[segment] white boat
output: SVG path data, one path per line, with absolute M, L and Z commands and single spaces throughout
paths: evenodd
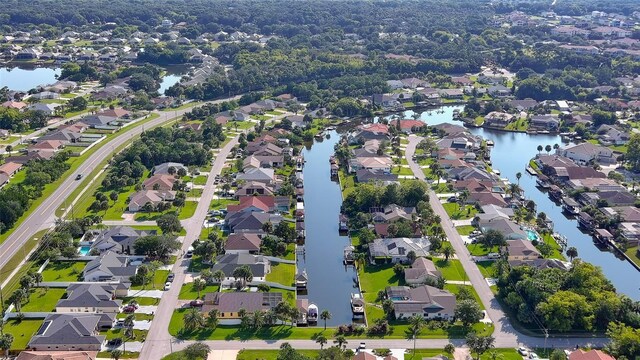
M 489 146 L 494 146 L 494 142 L 491 140 L 486 140 L 486 145 Z
M 364 300 L 360 294 L 358 293 L 352 293 L 351 296 L 351 305 L 352 311 L 354 315 L 364 314 Z
M 576 201 L 569 197 L 564 197 L 562 200 L 563 203 L 562 208 L 568 213 L 572 215 L 577 215 L 580 211 L 581 210 L 580 206 Z
M 309 303 L 307 314 L 307 319 L 309 323 L 317 323 L 318 319 L 318 306 L 312 303 L 310 305 Z
M 347 264 L 353 264 L 355 260 L 354 253 L 355 249 L 353 246 L 349 245 L 344 248 L 344 263 Z

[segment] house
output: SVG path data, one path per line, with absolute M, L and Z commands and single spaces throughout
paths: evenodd
M 579 144 L 566 146 L 557 149 L 556 154 L 569 158 L 579 165 L 586 165 L 592 161 L 594 161 L 603 164 L 616 164 L 616 158 L 613 153 L 609 148 L 603 147 L 586 142 Z
M 280 147 L 272 143 L 261 143 L 256 147 L 252 144 L 247 146 L 247 151 L 253 155 L 258 156 L 282 156 L 284 152 L 283 148 Z
M 525 240 L 507 240 L 507 252 L 509 261 L 514 260 L 533 260 L 543 257 L 540 253 L 532 243 L 531 241 Z
M 464 93 L 462 89 L 439 89 L 438 92 L 439 96 L 446 99 L 461 99 L 464 97 Z
M 19 163 L 9 161 L 1 165 L 0 166 L 0 174 L 5 174 L 8 178 L 13 176 L 14 175 L 21 169 L 23 165 Z
M 164 201 L 173 201 L 176 195 L 176 191 L 156 190 L 142 190 L 131 195 L 128 206 L 128 210 L 132 212 L 137 212 L 142 210 L 144 206 L 148 203 L 152 204 L 154 207 L 160 203 Z
M 225 275 L 225 279 L 221 280 L 223 284 L 234 284 L 238 279 L 233 278 L 233 272 L 237 267 L 245 265 L 249 267 L 253 275 L 253 282 L 261 282 L 265 281 L 266 276 L 271 270 L 270 260 L 261 255 L 255 255 L 247 253 L 228 253 L 226 254 L 217 256 L 214 264 L 211 269 L 212 273 L 221 270 Z
M 61 314 L 53 313 L 48 315 L 36 333 L 28 343 L 27 348 L 31 350 L 42 351 L 48 351 L 52 350 L 61 351 L 100 351 L 106 337 L 99 332 L 101 329 L 110 327 L 113 323 L 115 319 L 115 314 Z
M 631 206 L 634 205 L 637 199 L 636 199 L 635 195 L 625 190 L 618 190 L 614 191 L 610 191 L 588 192 L 581 193 L 579 197 L 581 201 L 585 204 L 589 204 L 597 206 L 602 206 L 600 205 L 603 201 L 608 207 L 627 206 Z
M 42 103 L 35 103 L 28 106 L 27 109 L 33 111 L 38 111 L 42 112 L 46 115 L 48 116 L 52 116 L 54 115 L 56 110 L 60 105 L 56 104 Z
M 32 95 L 31 97 L 38 100 L 54 99 L 58 99 L 60 98 L 60 94 L 55 92 L 49 91 L 42 91 L 44 92 L 37 93 Z
M 596 130 L 597 138 L 600 143 L 605 146 L 616 145 L 623 145 L 627 143 L 630 139 L 630 134 L 615 127 L 610 125 L 603 124 Z
M 233 213 L 228 213 L 225 218 L 225 221 L 231 232 L 246 232 L 261 233 L 263 227 L 267 222 L 271 222 L 275 226 L 282 220 L 282 216 L 261 212 L 237 212 Z
M 260 252 L 261 238 L 257 234 L 247 233 L 235 233 L 229 235 L 225 243 L 225 252 L 230 254 L 237 253 L 249 253 L 254 254 Z
M 395 204 L 391 204 L 381 209 L 377 209 L 372 212 L 372 218 L 373 222 L 378 223 L 390 223 L 402 220 L 412 221 L 412 216 L 416 214 L 416 211 L 414 207 L 401 207 Z
M 66 297 L 58 301 L 55 308 L 57 313 L 119 313 L 122 305 L 122 300 L 115 300 L 117 285 L 111 284 L 91 284 L 75 283 L 68 286 L 66 292 Z
M 528 98 L 529 99 L 517 100 L 512 100 L 509 102 L 510 106 L 514 108 L 519 111 L 531 110 L 531 109 L 535 108 L 538 104 L 539 103 L 535 100 Z
M 401 105 L 398 99 L 398 94 L 374 94 L 371 99 L 374 106 L 379 106 L 383 108 L 388 109 L 399 107 Z
M 393 174 L 382 169 L 361 169 L 356 171 L 356 180 L 360 183 L 365 183 L 371 181 L 376 182 L 380 182 L 387 185 L 393 183 L 398 183 L 398 174 Z
M 253 154 L 246 158 L 243 162 L 243 170 L 250 167 L 257 168 L 279 168 L 283 166 L 285 160 L 283 155 L 268 155 L 270 156 L 257 155 Z
M 364 143 L 369 140 L 389 140 L 389 128 L 386 124 L 376 123 L 374 124 L 367 124 L 358 126 L 356 130 L 349 135 L 348 140 L 350 144 Z
M 103 127 L 112 128 L 118 125 L 117 119 L 116 117 L 101 115 L 93 114 L 95 115 L 90 115 L 82 118 L 82 122 L 88 125 L 93 128 L 99 128 Z
M 266 184 L 270 184 L 274 183 L 275 178 L 275 174 L 274 169 L 270 168 L 249 168 L 244 171 L 236 175 L 236 180 L 242 180 L 248 182 L 261 182 Z
M 417 257 L 414 261 L 411 266 L 411 268 L 405 269 L 404 274 L 405 281 L 408 285 L 413 286 L 424 284 L 428 281 L 432 280 L 434 281 L 442 276 L 440 271 L 436 267 L 434 263 L 430 260 L 426 258 L 422 257 Z
M 156 190 L 169 191 L 173 189 L 174 185 L 178 179 L 173 175 L 159 174 L 155 174 L 145 180 L 142 184 L 142 189 Z
M 43 136 L 37 139 L 38 141 L 51 140 L 57 140 L 63 142 L 66 146 L 66 144 L 70 144 L 78 142 L 82 137 L 82 133 L 74 131 L 70 129 L 58 129 L 60 130 L 50 132 Z
M 228 213 L 243 212 L 252 212 L 256 211 L 261 212 L 279 212 L 288 213 L 290 205 L 290 198 L 287 196 L 283 196 L 256 195 L 252 196 L 246 196 L 240 197 L 240 203 L 226 206 Z
M 123 256 L 111 251 L 107 251 L 96 258 L 87 263 L 83 271 L 83 279 L 87 282 L 97 282 L 114 281 L 129 282 L 130 277 L 136 274 L 138 266 L 130 265 L 130 260 L 128 256 Z
M 274 193 L 272 187 L 262 182 L 254 181 L 247 181 L 246 183 L 236 190 L 235 197 L 238 198 L 246 196 L 261 195 L 273 195 Z
M 525 266 L 529 266 L 538 269 L 558 269 L 567 271 L 570 267 L 570 263 L 563 262 L 557 259 L 530 259 L 528 260 L 509 260 L 508 262 L 511 267 Z
M 455 295 L 445 290 L 426 285 L 422 285 L 415 288 L 403 286 L 390 286 L 385 289 L 386 297 L 392 301 L 396 319 L 409 318 L 417 315 L 421 315 L 426 319 L 434 319 L 453 320 L 456 304 L 456 300 Z
M 348 166 L 348 171 L 351 173 L 355 173 L 356 171 L 364 169 L 369 170 L 377 170 L 389 173 L 393 165 L 393 161 L 390 157 L 386 156 L 376 156 L 374 157 L 361 157 L 357 158 L 349 159 Z
M 45 151 L 56 152 L 64 147 L 64 143 L 62 141 L 58 140 L 44 140 L 30 146 L 27 150 L 29 152 L 34 152 Z
M 27 104 L 23 102 L 19 101 L 14 101 L 8 100 L 10 101 L 3 102 L 0 106 L 7 108 L 15 109 L 17 110 L 21 110 L 26 107 L 27 107 Z
M 596 350 L 594 349 L 587 351 L 581 349 L 577 349 L 569 354 L 568 360 L 615 360 L 615 358 L 605 353 L 600 350 Z
M 99 115 L 117 118 L 129 118 L 130 116 L 130 112 L 122 108 L 113 108 L 115 109 L 110 109 L 104 110 L 98 113 L 97 115 Z
M 620 216 L 620 220 L 623 222 L 640 223 L 640 210 L 634 206 L 622 206 L 618 207 L 605 207 L 599 209 L 606 217 L 612 219 L 617 216 Z
M 152 173 L 155 175 L 159 174 L 166 175 L 170 175 L 177 174 L 180 169 L 183 169 L 188 174 L 188 168 L 181 163 L 171 162 L 167 162 L 154 166 L 152 169 Z
M 95 360 L 97 357 L 98 351 L 33 351 L 25 350 L 20 352 L 16 359 L 17 360 Z
M 505 239 L 509 240 L 513 240 L 520 239 L 525 240 L 528 238 L 526 232 L 522 230 L 520 226 L 508 219 L 501 217 L 495 217 L 487 220 L 483 219 L 478 220 L 478 226 L 483 233 L 489 230 L 496 230 L 504 235 Z
M 427 125 L 423 122 L 418 120 L 404 119 L 402 120 L 394 120 L 390 121 L 390 125 L 400 129 L 403 133 L 409 134 L 418 132 Z
M 99 253 L 112 252 L 119 254 L 128 254 L 130 255 L 134 253 L 134 249 L 133 245 L 138 238 L 145 236 L 156 235 L 156 230 L 139 230 L 126 226 L 116 226 L 100 232 L 96 235 L 91 245 L 91 250 L 96 249 Z
M 249 314 L 258 311 L 264 312 L 275 308 L 283 299 L 282 293 L 278 292 L 217 292 L 204 294 L 204 305 L 201 310 L 204 314 L 214 309 L 218 311 L 218 318 L 222 324 L 231 325 L 240 323 L 240 310 L 242 309 Z
M 530 127 L 537 129 L 548 131 L 558 131 L 560 124 L 560 120 L 556 116 L 552 115 L 535 115 L 530 118 Z
M 502 97 L 509 96 L 511 93 L 511 89 L 501 84 L 496 84 L 498 85 L 493 85 L 488 88 L 488 92 L 491 96 L 498 97 Z
M 429 240 L 426 238 L 379 238 L 381 239 L 376 239 L 369 245 L 369 251 L 370 261 L 377 262 L 408 263 L 407 254 L 412 251 L 418 257 L 424 257 L 428 256 L 430 244 Z
M 506 127 L 509 124 L 515 120 L 515 116 L 507 113 L 494 111 L 489 113 L 485 117 L 485 124 L 488 126 L 502 128 Z

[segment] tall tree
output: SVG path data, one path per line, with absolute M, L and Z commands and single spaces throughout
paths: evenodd
M 466 343 L 472 353 L 474 353 L 477 355 L 476 359 L 479 360 L 481 355 L 487 351 L 494 347 L 495 339 L 491 336 L 479 336 L 474 332 L 469 332 L 466 337 Z
M 325 310 L 322 311 L 320 315 L 320 319 L 324 321 L 324 328 L 326 331 L 327 325 L 327 320 L 331 319 L 332 315 L 329 311 L 325 309 Z

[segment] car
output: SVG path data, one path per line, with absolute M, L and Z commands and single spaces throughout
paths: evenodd
M 124 325 L 124 319 L 120 319 L 116 321 L 115 326 L 118 327 L 123 327 Z
M 201 300 L 193 300 L 189 303 L 191 307 L 202 307 L 204 304 L 205 303 Z
M 125 313 L 134 313 L 136 309 L 136 307 L 132 305 L 128 305 L 124 307 L 122 311 Z
M 190 246 L 184 256 L 186 258 L 191 258 L 193 255 L 194 248 Z
M 169 273 L 167 277 L 167 282 L 173 282 L 175 277 L 175 274 L 173 273 Z
M 526 357 L 527 355 L 528 357 L 528 351 L 527 349 L 523 347 L 519 347 L 517 350 L 519 354 Z
M 533 359 L 539 359 L 539 356 L 534 352 L 530 352 L 529 355 L 529 359 L 535 360 Z
M 82 174 L 78 174 L 75 179 L 78 180 L 82 179 L 83 175 Z
M 170 290 L 171 286 L 172 283 L 170 282 L 166 282 L 164 286 L 164 291 L 166 291 Z
M 365 342 L 360 342 L 359 347 L 358 345 L 358 350 L 362 350 L 366 349 L 366 345 Z
M 107 344 L 108 346 L 112 346 L 116 347 L 121 345 L 122 343 L 122 338 L 115 338 L 110 340 L 109 340 Z
M 447 201 L 447 202 L 452 203 L 457 202 L 458 200 L 458 198 L 454 196 L 452 196 L 448 198 Z

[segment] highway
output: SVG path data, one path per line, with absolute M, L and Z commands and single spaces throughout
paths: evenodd
M 160 115 L 159 117 L 140 125 L 133 124 L 123 129 L 116 137 L 105 143 L 94 153 L 90 156 L 71 174 L 66 174 L 67 177 L 58 188 L 25 219 L 17 227 L 13 232 L 0 246 L 0 269 L 4 266 L 22 247 L 38 231 L 49 228 L 55 222 L 55 212 L 81 183 L 75 179 L 78 174 L 89 174 L 105 159 L 109 158 L 117 148 L 129 141 L 147 129 L 163 124 L 191 110 L 191 108 L 164 112 L 158 111 L 152 112 Z M 237 99 L 237 97 L 228 98 L 212 101 L 214 103 Z

